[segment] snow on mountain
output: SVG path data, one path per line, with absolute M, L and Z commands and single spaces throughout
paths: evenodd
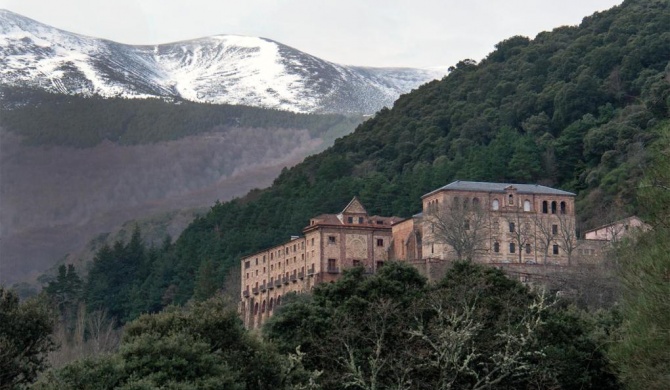
M 0 10 L 0 86 L 19 86 L 40 88 L 51 92 L 92 96 L 138 98 L 180 98 L 198 102 L 240 104 L 301 112 L 372 113 L 384 106 L 391 106 L 399 95 L 433 79 L 442 77 L 444 72 L 433 69 L 389 68 L 373 68 L 339 65 L 323 60 L 269 39 L 229 35 L 223 35 L 173 43 L 150 46 L 135 46 L 74 34 L 45 25 L 6 10 Z

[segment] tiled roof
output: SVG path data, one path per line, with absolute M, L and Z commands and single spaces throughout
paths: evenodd
M 497 192 L 504 193 L 507 187 L 512 186 L 516 188 L 518 193 L 554 195 L 575 196 L 575 194 L 570 192 L 535 184 L 498 183 L 465 181 L 456 181 L 447 185 L 425 194 L 422 198 L 442 190 L 480 191 L 487 192 Z

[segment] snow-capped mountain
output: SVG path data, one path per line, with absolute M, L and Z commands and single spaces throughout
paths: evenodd
M 318 58 L 269 39 L 229 35 L 221 35 L 180 42 L 150 46 L 135 46 L 74 34 L 51 27 L 6 10 L 0 10 L 0 86 L 35 87 L 57 93 L 134 98 L 158 97 L 163 98 L 180 98 L 198 102 L 240 104 L 301 112 L 372 113 L 384 106 L 390 106 L 399 95 L 433 79 L 442 77 L 444 72 L 431 69 L 393 68 L 375 68 L 338 65 Z

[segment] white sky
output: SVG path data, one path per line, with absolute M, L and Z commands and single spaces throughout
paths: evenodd
M 620 4 L 621 0 L 294 0 L 18 0 L 0 0 L 0 7 L 67 31 L 132 44 L 150 44 L 165 43 L 219 34 L 231 34 L 266 37 L 327 60 L 342 64 L 373 66 L 404 66 L 417 67 L 450 66 L 465 58 L 480 60 L 493 50 L 496 43 L 513 35 L 523 35 L 533 38 L 538 32 L 550 30 L 561 25 L 578 25 L 584 17 Z

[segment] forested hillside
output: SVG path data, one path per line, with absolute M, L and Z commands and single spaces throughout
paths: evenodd
M 308 129 L 311 136 L 322 136 L 328 132 L 340 136 L 353 125 L 359 122 L 361 118 L 334 114 L 298 114 L 286 111 L 238 105 L 194 103 L 186 100 L 169 102 L 159 99 L 136 99 L 87 97 L 50 93 L 38 90 L 3 86 L 0 90 L 0 126 L 22 136 L 24 142 L 30 145 L 56 145 L 82 148 L 95 146 L 106 140 L 123 145 L 133 145 L 175 140 L 190 136 L 233 128 L 267 128 Z
M 209 208 L 217 199 L 226 200 L 243 195 L 253 188 L 268 186 L 284 167 L 293 165 L 331 145 L 336 138 L 351 132 L 363 118 L 335 115 L 308 115 L 249 107 L 161 101 L 156 99 L 142 100 L 89 98 L 51 94 L 33 90 L 0 88 L 0 238 L 0 282 L 8 284 L 38 276 L 68 254 L 80 253 L 89 241 L 114 230 L 126 221 L 141 219 L 188 208 Z M 178 224 L 177 235 L 189 222 Z
M 166 242 L 163 247 L 146 250 L 142 261 L 128 264 L 123 244 L 99 252 L 86 288 L 89 307 L 114 307 L 113 314 L 120 320 L 129 320 L 142 311 L 155 311 L 170 303 L 184 303 L 196 294 L 202 298 L 236 266 L 241 255 L 278 243 L 299 232 L 313 214 L 338 211 L 356 194 L 371 214 L 408 216 L 420 210 L 420 195 L 456 179 L 530 183 L 540 183 L 578 193 L 578 215 L 585 226 L 597 225 L 600 210 L 618 208 L 625 212 L 640 212 L 633 195 L 649 157 L 648 150 L 668 123 L 670 104 L 670 3 L 658 0 L 627 0 L 620 6 L 585 18 L 580 26 L 559 28 L 539 34 L 534 40 L 518 36 L 504 40 L 480 63 L 465 59 L 454 66 L 448 76 L 401 97 L 392 108 L 383 110 L 324 152 L 282 172 L 269 189 L 250 192 L 245 198 L 214 205 L 208 214 L 194 221 L 174 243 Z M 228 288 L 238 282 L 232 277 Z

